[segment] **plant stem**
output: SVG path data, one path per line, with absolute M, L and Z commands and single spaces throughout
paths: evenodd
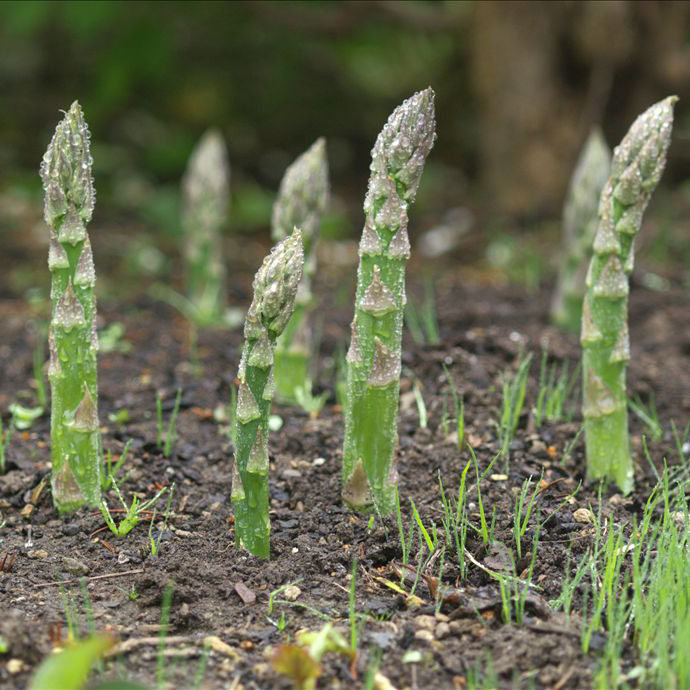
M 569 185 L 563 213 L 563 248 L 557 283 L 551 308 L 552 321 L 560 327 L 576 333 L 580 327 L 583 297 L 585 289 L 585 276 L 592 249 L 592 241 L 596 230 L 597 220 L 597 208 L 600 195 L 609 174 L 611 159 L 611 153 L 599 128 L 595 126 L 590 133 L 581 152 Z
M 96 328 L 95 274 L 90 243 L 85 226 L 91 217 L 95 198 L 91 171 L 92 161 L 89 150 L 89 134 L 80 105 L 75 101 L 59 125 L 43 159 L 41 173 L 45 193 L 44 204 L 44 217 L 50 228 L 49 266 L 51 273 L 52 319 L 49 332 L 50 363 L 49 374 L 52 390 L 51 434 L 52 450 L 52 489 L 54 504 L 61 513 L 74 511 L 83 505 L 98 506 L 100 502 L 101 449 L 97 405 L 97 357 L 98 343 Z
M 236 543 L 237 547 L 246 549 L 255 555 L 266 558 L 270 555 L 270 526 L 268 512 L 268 424 L 271 401 L 275 390 L 273 367 L 275 341 L 287 324 L 294 309 L 297 287 L 302 275 L 304 258 L 300 231 L 295 229 L 291 236 L 280 242 L 265 259 L 254 280 L 254 297 L 245 321 L 245 342 L 238 377 L 240 381 L 236 407 L 235 458 L 232 487 L 232 502 L 234 511 Z
M 347 399 L 345 409 L 345 438 L 343 456 L 343 499 L 353 509 L 366 512 L 374 509 L 384 516 L 394 512 L 397 475 L 394 461 L 397 443 L 397 420 L 403 316 L 405 301 L 405 265 L 410 253 L 407 225 L 407 207 L 414 199 L 426 159 L 435 139 L 434 94 L 430 88 L 414 95 L 395 110 L 379 135 L 372 151 L 372 172 L 364 205 L 366 219 L 359 250 L 360 258 L 351 342 L 347 358 L 348 366 Z
M 316 269 L 314 248 L 319 233 L 321 218 L 328 204 L 329 192 L 328 165 L 325 138 L 320 138 L 288 167 L 281 182 L 279 192 L 273 208 L 272 221 L 272 239 L 277 242 L 289 236 L 294 227 L 299 227 L 302 233 L 305 261 L 302 279 L 299 286 L 294 313 L 277 342 L 274 367 L 276 391 L 280 399 L 295 401 L 294 389 L 303 386 L 309 374 L 309 360 L 312 349 L 311 345 L 312 337 L 308 318 L 313 305 L 311 282 Z
M 187 295 L 193 308 L 188 315 L 194 323 L 200 326 L 214 325 L 223 318 L 225 307 L 225 270 L 222 251 L 221 228 L 228 218 L 230 170 L 225 142 L 219 130 L 211 129 L 204 134 L 192 153 L 182 183 L 183 201 L 183 225 L 185 233 L 184 249 L 187 275 Z
M 599 208 L 599 220 L 586 282 L 587 288 L 583 304 L 581 339 L 583 350 L 583 406 L 588 474 L 590 478 L 615 481 L 622 493 L 630 492 L 633 485 L 633 470 L 628 437 L 626 378 L 627 363 L 630 357 L 627 317 L 629 277 L 633 267 L 634 237 L 639 230 L 644 210 L 663 172 L 672 129 L 673 107 L 678 97 L 672 96 L 654 105 L 638 117 L 614 153 L 610 176 L 602 192 Z

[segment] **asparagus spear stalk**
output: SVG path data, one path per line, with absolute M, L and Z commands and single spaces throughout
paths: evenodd
M 371 175 L 364 204 L 365 222 L 359 249 L 360 260 L 358 271 L 354 318 L 352 322 L 350 347 L 347 355 L 348 371 L 345 413 L 345 438 L 343 456 L 343 499 L 353 509 L 361 511 L 377 510 L 380 514 L 390 514 L 394 509 L 397 480 L 395 461 L 403 315 L 405 300 L 405 265 L 410 253 L 407 225 L 407 207 L 414 200 L 426 159 L 435 139 L 434 92 L 429 88 L 414 95 L 395 110 L 379 135 L 372 151 Z
M 301 232 L 295 228 L 292 234 L 275 246 L 256 274 L 253 283 L 254 297 L 245 319 L 245 342 L 238 374 L 239 384 L 236 408 L 236 446 L 231 498 L 234 510 L 236 542 L 238 548 L 245 548 L 253 554 L 265 558 L 269 556 L 270 524 L 268 514 L 268 422 L 271 400 L 275 391 L 273 365 L 276 339 L 283 331 L 293 312 L 298 285 L 302 275 L 304 260 Z
M 52 318 L 49 330 L 49 375 L 52 391 L 51 429 L 52 491 L 54 504 L 61 513 L 74 511 L 84 504 L 95 507 L 100 503 L 101 448 L 97 407 L 97 358 L 98 342 L 96 327 L 95 273 L 90 242 L 86 229 L 94 208 L 95 196 L 92 177 L 92 160 L 89 149 L 89 133 L 80 105 L 75 101 L 58 126 L 43 159 L 40 172 L 44 190 L 44 218 L 50 229 L 48 265 L 51 273 Z
M 196 324 L 202 326 L 216 324 L 223 318 L 225 309 L 225 270 L 222 258 L 221 229 L 227 218 L 229 203 L 229 190 L 230 170 L 225 142 L 219 130 L 211 129 L 204 134 L 191 155 L 182 181 L 183 203 L 183 225 L 185 233 L 184 250 L 187 270 L 188 298 L 192 306 L 192 315 Z
M 626 367 L 630 357 L 627 318 L 627 301 L 629 289 L 629 276 L 633 268 L 634 238 L 640 227 L 643 213 L 663 171 L 672 130 L 673 109 L 678 97 L 672 96 L 655 104 L 637 118 L 613 154 L 610 176 L 602 191 L 599 207 L 599 221 L 593 244 L 594 252 L 588 270 L 582 317 L 581 341 L 583 348 L 583 406 L 588 474 L 593 479 L 614 480 L 623 493 L 628 493 L 633 487 L 633 469 L 629 446 L 626 397 Z
M 304 246 L 305 261 L 303 276 L 298 288 L 295 310 L 283 333 L 278 339 L 275 355 L 275 380 L 277 394 L 281 399 L 293 400 L 296 387 L 304 385 L 309 375 L 308 367 L 311 348 L 311 332 L 308 315 L 313 303 L 311 283 L 316 267 L 314 247 L 319 233 L 321 218 L 327 206 L 329 194 L 328 165 L 324 138 L 320 138 L 288 167 L 281 182 L 278 195 L 273 208 L 272 221 L 272 238 L 276 243 L 288 236 L 295 226 L 301 229 Z
M 583 297 L 585 290 L 585 277 L 592 250 L 592 244 L 597 224 L 597 208 L 600 195 L 609 174 L 611 153 L 599 128 L 595 126 L 590 133 L 581 153 L 569 184 L 563 215 L 563 225 L 564 245 L 557 283 L 551 310 L 552 319 L 555 324 L 569 331 L 576 332 L 580 329 Z

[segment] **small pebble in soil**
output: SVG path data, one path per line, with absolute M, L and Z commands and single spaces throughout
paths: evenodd
M 24 670 L 24 662 L 20 659 L 15 658 L 8 660 L 6 667 L 9 674 L 16 675 Z
M 286 529 L 293 529 L 297 527 L 299 523 L 297 519 L 290 519 L 288 520 L 279 520 L 278 523 L 281 528 Z
M 64 566 L 72 575 L 79 576 L 86 575 L 89 571 L 89 567 L 85 564 L 79 560 L 75 558 L 67 556 L 63 556 L 62 561 Z
M 415 625 L 419 628 L 428 630 L 432 630 L 436 624 L 436 620 L 434 616 L 428 615 L 420 615 L 415 618 Z
M 31 559 L 42 560 L 47 558 L 49 554 L 46 550 L 40 549 L 35 550 L 31 550 L 26 553 L 27 557 Z
M 289 601 L 296 601 L 299 596 L 300 596 L 301 592 L 300 588 L 295 585 L 287 585 L 282 591 L 282 597 Z
M 313 460 L 312 464 L 315 466 L 321 466 L 325 464 L 326 460 L 326 459 L 322 457 L 318 457 Z
M 430 642 L 434 639 L 434 634 L 429 630 L 423 629 L 415 632 L 414 637 L 415 639 L 423 641 Z
M 302 475 L 300 471 L 293 469 L 287 468 L 289 469 L 284 470 L 282 474 L 283 478 L 300 478 Z
M 256 594 L 243 583 L 238 581 L 234 586 L 235 591 L 238 595 L 245 605 L 251 605 L 255 603 L 256 599 Z
M 577 522 L 583 524 L 589 524 L 594 522 L 594 516 L 591 510 L 587 508 L 579 508 L 573 512 L 573 519 Z
M 435 629 L 434 634 L 437 639 L 444 639 L 450 635 L 450 628 L 449 624 L 444 622 L 440 622 Z

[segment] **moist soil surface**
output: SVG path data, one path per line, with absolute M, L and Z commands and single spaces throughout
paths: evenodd
M 0 635 L 10 648 L 0 659 L 0 687 L 25 689 L 40 660 L 68 638 L 68 617 L 84 636 L 89 628 L 112 634 L 118 642 L 98 678 L 127 677 L 154 686 L 159 662 L 170 688 L 191 688 L 204 661 L 203 688 L 291 688 L 292 682 L 272 669 L 271 655 L 301 629 L 318 630 L 329 620 L 350 640 L 349 597 L 352 567 L 356 559 L 357 657 L 326 653 L 317 688 L 364 688 L 368 669 L 376 665 L 394 688 L 465 688 L 476 673 L 493 669 L 501 687 L 582 688 L 591 686 L 607 631 L 596 633 L 587 655 L 579 643 L 583 587 L 576 590 L 570 618 L 550 605 L 560 595 L 568 569 L 591 546 L 595 529 L 587 520 L 587 509 L 601 513 L 605 530 L 638 519 L 655 480 L 641 449 L 644 424 L 631 413 L 631 443 L 636 465 L 636 490 L 628 497 L 586 481 L 582 439 L 574 440 L 581 425 L 577 389 L 571 398 L 572 419 L 536 425 L 532 409 L 537 399 L 540 351 L 574 371 L 579 359 L 578 339 L 548 325 L 548 292 L 530 296 L 519 288 L 474 284 L 456 277 L 439 279 L 436 286 L 441 345 L 418 344 L 405 334 L 398 459 L 402 518 L 406 540 L 413 517 L 409 501 L 412 497 L 432 540 L 434 523 L 439 545 L 431 559 L 416 528 L 406 567 L 397 521 L 354 514 L 342 506 L 340 474 L 343 420 L 333 393 L 316 419 L 296 407 L 273 405 L 284 426 L 270 436 L 271 558 L 265 562 L 235 548 L 230 492 L 232 447 L 220 412 L 229 404 L 241 346 L 240 331 L 201 331 L 195 359 L 190 356 L 188 326 L 175 311 L 144 297 L 122 313 L 103 300 L 102 323 L 123 322 L 129 352 L 102 352 L 99 361 L 100 408 L 104 446 L 116 459 L 131 439 L 130 454 L 118 476 L 123 496 L 149 499 L 163 486 L 175 488 L 165 525 L 166 496 L 161 497 L 150 534 L 160 546 L 152 556 L 147 515 L 124 539 L 109 533 L 100 513 L 88 509 L 60 519 L 51 505 L 48 414 L 26 431 L 15 431 L 7 452 L 7 471 L 0 479 L 0 611 Z M 686 292 L 677 287 L 658 294 L 635 284 L 630 297 L 632 357 L 628 378 L 630 395 L 654 396 L 665 437 L 649 444 L 652 459 L 678 457 L 669 422 L 683 428 L 690 412 L 690 330 Z M 439 476 L 447 495 L 455 497 L 469 453 L 456 447 L 450 390 L 442 365 L 446 366 L 465 405 L 465 438 L 475 451 L 481 474 L 499 451 L 496 420 L 501 416 L 501 374 L 514 368 L 522 351 L 534 353 L 524 408 L 506 461 L 499 457 L 479 486 L 494 545 L 485 546 L 477 529 L 468 529 L 463 578 L 455 543 L 445 543 Z M 37 334 L 28 306 L 6 299 L 0 303 L 3 333 L 0 345 L 0 410 L 14 400 L 35 405 L 32 357 Z M 347 344 L 350 307 L 338 305 L 333 290 L 315 313 L 322 333 L 315 391 L 333 390 L 333 363 L 339 347 Z M 528 578 L 536 523 L 541 526 L 522 623 L 504 620 L 496 572 Z M 538 494 L 519 557 L 512 534 L 516 492 L 530 476 Z M 169 458 L 158 448 L 155 394 L 161 392 L 166 428 L 178 386 L 182 393 L 176 440 Z M 474 469 L 468 473 L 470 522 L 479 530 L 481 522 Z M 173 586 L 164 650 L 159 652 L 162 603 L 168 582 Z M 417 387 L 425 403 L 427 422 L 422 421 L 413 388 Z M 106 496 L 111 509 L 120 505 L 112 490 Z M 631 645 L 623 664 L 635 665 Z M 217 637 L 206 656 L 203 643 Z

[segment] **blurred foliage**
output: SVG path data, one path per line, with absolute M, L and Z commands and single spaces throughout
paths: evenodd
M 198 2 L 192 3 L 116 2 L 0 2 L 0 83 L 4 96 L 0 105 L 0 165 L 8 177 L 23 176 L 23 171 L 33 171 L 59 115 L 75 97 L 82 103 L 94 138 L 93 150 L 101 202 L 141 206 L 142 188 L 169 183 L 175 190 L 189 154 L 200 133 L 210 125 L 219 125 L 227 137 L 233 169 L 233 224 L 248 229 L 266 225 L 275 189 L 286 167 L 318 134 L 328 137 L 330 166 L 335 177 L 360 205 L 367 174 L 369 150 L 383 121 L 395 105 L 414 91 L 429 84 L 454 98 L 444 100 L 448 115 L 444 136 L 459 155 L 469 154 L 471 111 L 451 113 L 454 103 L 469 103 L 465 47 L 454 29 L 468 15 L 467 3 Z M 170 230 L 173 212 L 170 194 L 161 193 L 146 202 L 145 217 Z
M 97 234 L 99 276 L 109 279 L 108 259 L 151 280 L 176 276 L 175 255 L 180 233 L 179 182 L 194 144 L 209 126 L 219 126 L 227 140 L 232 169 L 230 218 L 225 232 L 257 233 L 266 241 L 273 199 L 286 166 L 319 136 L 326 136 L 333 189 L 330 211 L 324 219 L 324 238 L 358 237 L 372 144 L 391 110 L 414 91 L 429 85 L 435 89 L 439 140 L 426 166 L 411 226 L 413 246 L 425 230 L 453 225 L 453 218 L 477 219 L 452 228 L 466 250 L 448 249 L 468 263 L 482 255 L 491 270 L 502 271 L 534 290 L 547 276 L 539 238 L 531 248 L 514 237 L 532 229 L 541 234 L 559 218 L 562 194 L 583 139 L 593 121 L 602 121 L 609 143 L 614 144 L 642 108 L 673 91 L 690 96 L 690 3 L 621 1 L 614 3 L 512 3 L 435 0 L 310 1 L 240 0 L 233 2 L 1 2 L 0 11 L 0 234 L 28 228 L 3 246 L 12 267 L 4 278 L 16 295 L 40 281 L 21 264 L 29 246 L 44 248 L 38 164 L 63 109 L 76 98 L 82 103 L 92 132 L 98 202 L 94 224 L 107 224 L 110 232 Z M 665 186 L 690 177 L 682 166 L 690 160 L 690 112 L 680 100 Z M 661 234 L 652 249 L 657 261 L 669 260 L 688 244 L 665 230 L 687 213 L 687 204 L 675 202 L 660 219 Z M 508 229 L 505 238 L 490 231 L 498 225 Z M 518 259 L 527 267 L 513 276 Z M 664 197 L 653 200 L 649 218 Z

